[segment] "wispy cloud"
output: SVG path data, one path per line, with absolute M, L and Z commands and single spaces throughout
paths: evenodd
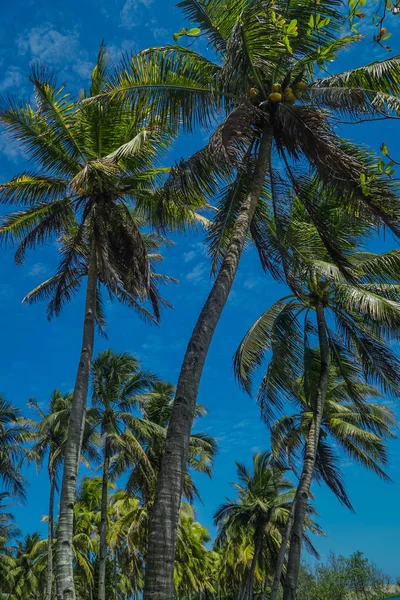
M 257 280 L 253 279 L 248 279 L 244 281 L 243 286 L 246 289 L 253 289 L 257 284 Z
M 32 59 L 42 61 L 48 64 L 54 65 L 64 61 L 66 57 L 75 57 L 79 49 L 79 35 L 77 30 L 67 31 L 63 32 L 59 31 L 50 23 L 46 23 L 37 27 L 34 27 L 21 33 L 16 40 L 18 50 L 21 55 L 29 55 Z
M 153 34 L 153 37 L 158 41 L 163 41 L 167 39 L 172 38 L 172 34 L 170 30 L 162 27 L 156 27 L 152 30 Z
M 142 21 L 143 11 L 149 8 L 153 2 L 153 0 L 126 0 L 124 5 L 120 13 L 120 18 L 121 26 L 126 29 L 132 29 L 138 25 Z
M 194 250 L 190 250 L 192 251 L 186 252 L 183 255 L 185 264 L 191 261 L 195 258 L 196 254 L 196 251 Z
M 39 262 L 34 264 L 28 273 L 28 276 L 33 277 L 35 277 L 40 275 L 44 275 L 47 271 L 47 267 L 42 263 Z
M 20 89 L 24 82 L 24 79 L 20 68 L 15 66 L 10 66 L 6 71 L 3 78 L 0 81 L 0 92 L 10 91 L 14 88 Z
M 194 266 L 194 268 L 186 275 L 186 279 L 196 284 L 197 283 L 201 282 L 204 278 L 206 273 L 206 263 L 202 262 Z
M 20 146 L 14 141 L 5 137 L 4 133 L 0 130 L 0 153 L 4 155 L 8 160 L 12 162 L 16 162 L 24 156 L 24 153 L 21 146 Z

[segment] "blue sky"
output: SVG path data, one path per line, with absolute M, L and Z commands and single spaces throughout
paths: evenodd
M 172 41 L 172 34 L 184 24 L 181 14 L 170 1 L 160 0 L 25 0 L 22 10 L 22 2 L 9 3 L 3 7 L 0 28 L 0 93 L 29 97 L 31 92 L 27 78 L 31 61 L 42 61 L 56 68 L 74 90 L 86 84 L 101 40 L 105 40 L 112 55 Z M 268 448 L 268 433 L 260 421 L 256 404 L 238 389 L 232 374 L 232 355 L 247 328 L 263 310 L 284 294 L 285 288 L 262 274 L 252 249 L 244 256 L 234 288 L 210 350 L 200 390 L 199 401 L 207 405 L 210 414 L 197 427 L 217 437 L 220 447 L 212 481 L 202 477 L 197 480 L 204 504 L 197 504 L 197 516 L 213 533 L 212 514 L 230 492 L 229 482 L 235 479 L 235 460 L 249 463 L 253 452 Z M 11 250 L 2 251 L 0 271 L 0 313 L 2 336 L 0 348 L 0 392 L 23 410 L 32 395 L 45 404 L 54 388 L 70 391 L 73 385 L 81 341 L 83 298 L 80 294 L 60 317 L 50 323 L 46 319 L 44 304 L 31 307 L 21 305 L 21 298 L 51 272 L 57 259 L 56 245 L 50 245 L 29 256 L 24 267 L 15 267 Z M 170 382 L 175 383 L 187 341 L 210 286 L 209 267 L 202 234 L 176 239 L 176 247 L 167 251 L 163 271 L 181 281 L 180 285 L 166 290 L 166 296 L 174 305 L 174 311 L 165 311 L 160 327 L 144 326 L 130 310 L 114 304 L 107 306 L 109 340 L 97 339 L 96 351 L 109 347 L 117 351 L 129 351 L 137 355 L 145 368 L 151 369 Z M 344 459 L 342 464 L 350 496 L 356 509 L 356 515 L 349 514 L 324 487 L 316 488 L 316 504 L 327 538 L 317 540 L 318 548 L 325 557 L 330 549 L 344 555 L 360 549 L 393 576 L 400 575 L 398 544 L 400 537 L 400 519 L 397 509 L 400 487 L 400 445 L 392 443 L 390 474 L 394 480 L 394 485 L 387 485 Z M 25 530 L 45 530 L 40 518 L 47 510 L 47 479 L 32 468 L 26 472 L 30 482 L 27 505 L 14 510 L 19 525 Z M 353 139 L 378 149 L 384 139 L 393 153 L 399 159 L 398 139 L 400 122 L 380 123 L 347 128 L 345 134 Z M 386 53 L 371 43 L 371 26 L 363 22 L 368 39 L 340 58 L 340 65 L 343 69 L 385 57 Z M 26 167 L 19 149 L 0 136 L 0 181 L 5 181 Z M 208 132 L 200 131 L 193 137 L 180 141 L 170 160 L 187 155 L 204 142 Z M 389 27 L 394 33 L 392 40 L 393 53 L 400 49 L 398 19 L 389 20 Z M 380 243 L 375 243 L 375 249 L 383 249 Z

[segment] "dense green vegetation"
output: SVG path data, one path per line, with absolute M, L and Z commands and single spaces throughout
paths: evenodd
M 13 600 L 111 600 L 146 599 L 290 600 L 379 599 L 388 591 L 386 578 L 358 552 L 348 558 L 332 556 L 313 570 L 301 564 L 303 548 L 318 558 L 318 535 L 323 535 L 313 503 L 313 481 L 324 482 L 344 505 L 352 510 L 340 467 L 342 454 L 387 480 L 387 440 L 395 437 L 396 418 L 384 401 L 400 396 L 400 361 L 391 344 L 400 337 L 400 250 L 376 254 L 366 250 L 367 240 L 387 231 L 400 237 L 400 199 L 393 161 L 383 145 L 383 157 L 342 137 L 339 124 L 400 118 L 400 57 L 392 57 L 332 76 L 338 53 L 360 41 L 355 22 L 364 17 L 358 1 L 344 10 L 342 0 L 277 0 L 273 3 L 253 0 L 182 0 L 179 5 L 192 27 L 175 35 L 176 44 L 144 50 L 111 66 L 103 44 L 87 90 L 75 97 L 46 65 L 32 67 L 33 100 L 26 104 L 13 97 L 1 101 L 0 118 L 5 134 L 21 147 L 33 167 L 0 184 L 0 203 L 8 208 L 0 223 L 0 241 L 15 246 L 15 261 L 22 265 L 28 251 L 56 239 L 59 262 L 56 273 L 25 296 L 24 302 L 48 301 L 48 317 L 57 316 L 84 285 L 82 344 L 73 393 L 54 392 L 46 408 L 33 399 L 23 414 L 8 399 L 0 398 L 0 600 Z M 217 442 L 207 433 L 192 433 L 193 422 L 208 412 L 196 399 L 208 351 L 237 274 L 245 244 L 253 244 L 266 275 L 286 284 L 287 295 L 260 315 L 237 349 L 232 368 L 242 388 L 256 399 L 270 437 L 270 448 L 254 455 L 251 469 L 238 462 L 234 498 L 226 501 L 213 516 L 219 533 L 212 544 L 206 529 L 196 521 L 193 503 L 199 494 L 192 476 L 196 472 L 211 476 Z M 159 286 L 174 282 L 157 271 L 170 236 L 197 227 L 205 229 L 214 281 L 189 341 L 176 387 L 141 369 L 138 357 L 109 350 L 94 356 L 96 326 L 102 332 L 106 321 L 104 293 L 133 309 L 140 318 L 159 323 L 165 305 Z M 34 531 L 22 537 L 6 504 L 27 495 L 21 467 L 25 461 L 47 469 L 49 484 L 47 540 Z M 210 140 L 201 150 L 172 167 L 160 166 L 179 135 L 209 129 Z M 398 8 L 390 1 L 375 10 L 375 43 L 383 47 L 389 36 L 384 26 L 387 11 Z M 192 42 L 204 36 L 208 42 L 208 54 L 200 54 Z M 264 372 L 258 391 L 254 390 L 254 375 Z

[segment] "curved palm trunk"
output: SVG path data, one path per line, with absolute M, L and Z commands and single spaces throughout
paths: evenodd
M 184 475 L 188 456 L 188 447 L 200 381 L 207 354 L 218 322 L 229 296 L 236 274 L 246 238 L 261 195 L 271 150 L 271 135 L 269 129 L 265 128 L 260 144 L 259 152 L 253 178 L 234 227 L 231 239 L 218 275 L 199 317 L 187 347 L 179 378 L 170 422 L 168 428 L 165 451 L 157 483 L 154 505 L 151 513 L 145 577 L 144 600 L 172 600 L 174 589 L 173 575 L 176 538 Z
M 314 470 L 326 395 L 328 386 L 329 374 L 330 356 L 324 311 L 322 301 L 318 299 L 316 305 L 317 322 L 320 353 L 320 374 L 316 400 L 316 413 L 309 430 L 302 473 L 300 479 L 295 498 L 296 503 L 293 526 L 290 542 L 287 571 L 284 585 L 283 600 L 295 600 L 300 566 L 302 542 L 309 496 Z
M 86 406 L 91 362 L 93 354 L 96 302 L 97 265 L 95 248 L 92 249 L 88 272 L 85 313 L 81 354 L 74 388 L 68 434 L 64 458 L 64 463 L 60 503 L 60 510 L 57 545 L 56 564 L 56 583 L 58 600 L 75 600 L 75 591 L 73 575 L 73 562 L 72 547 L 74 508 L 78 468 L 85 420 Z
M 55 472 L 53 467 L 49 467 L 50 489 L 49 506 L 48 523 L 47 562 L 47 577 L 46 596 L 46 600 L 52 600 L 53 578 L 53 548 L 54 526 L 53 527 L 54 519 L 54 507 L 55 485 Z
M 98 600 L 105 600 L 106 576 L 107 535 L 107 519 L 108 497 L 109 466 L 110 458 L 110 447 L 108 438 L 106 438 L 104 452 L 104 460 L 102 486 L 101 510 L 100 533 L 100 544 L 99 569 Z
M 293 526 L 294 517 L 295 509 L 295 501 L 291 504 L 291 508 L 282 539 L 280 549 L 278 555 L 275 571 L 274 578 L 271 589 L 270 600 L 276 600 L 278 593 L 281 580 L 282 573 L 284 565 L 286 552 L 291 534 Z

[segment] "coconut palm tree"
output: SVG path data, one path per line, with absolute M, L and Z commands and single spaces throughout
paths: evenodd
M 15 524 L 13 515 L 9 512 L 10 504 L 6 503 L 11 495 L 7 492 L 0 493 L 0 576 L 2 583 L 2 589 L 0 592 L 0 600 L 14 600 L 12 593 L 14 584 L 13 571 L 15 568 L 14 548 L 12 544 L 20 532 Z
M 165 449 L 165 436 L 173 411 L 175 389 L 172 385 L 164 382 L 157 382 L 153 387 L 152 391 L 142 396 L 139 401 L 140 409 L 143 417 L 146 421 L 158 426 L 163 433 L 162 437 L 154 436 L 146 447 L 146 453 L 148 460 L 152 467 L 154 475 L 157 476 L 162 464 L 162 459 Z M 203 473 L 211 477 L 214 458 L 217 451 L 217 443 L 213 437 L 205 433 L 197 432 L 190 435 L 189 446 L 189 453 L 184 481 L 183 495 L 191 504 L 199 495 L 192 477 L 192 472 Z M 139 493 L 145 502 L 153 502 L 156 487 L 156 477 L 149 478 L 147 473 L 143 471 L 139 463 L 133 466 L 127 485 L 127 489 L 135 493 Z M 205 406 L 197 404 L 195 414 L 195 420 L 200 419 L 208 414 Z
M 116 353 L 111 350 L 106 350 L 98 355 L 94 361 L 92 367 L 93 390 L 92 401 L 97 426 L 100 430 L 103 440 L 103 466 L 100 532 L 100 551 L 98 567 L 99 571 L 98 584 L 98 600 L 105 600 L 105 585 L 107 550 L 108 493 L 110 478 L 110 463 L 115 455 L 125 451 L 131 460 L 139 464 L 144 473 L 153 471 L 147 456 L 140 442 L 144 443 L 155 436 L 161 437 L 162 433 L 152 423 L 133 414 L 134 409 L 138 407 L 139 397 L 151 390 L 156 378 L 153 374 L 142 371 L 137 360 L 133 355 L 126 353 Z
M 362 373 L 357 372 L 357 365 L 346 364 L 345 380 L 333 359 L 330 366 L 329 379 L 318 445 L 314 476 L 328 485 L 342 503 L 352 510 L 351 504 L 341 480 L 342 480 L 338 450 L 346 454 L 348 458 L 373 471 L 384 480 L 389 479 L 383 469 L 388 463 L 387 450 L 384 440 L 394 438 L 393 430 L 396 426 L 396 418 L 392 410 L 385 405 L 371 402 L 372 397 L 382 400 L 382 396 L 375 386 L 364 383 Z M 297 413 L 284 415 L 272 426 L 271 433 L 272 452 L 277 461 L 298 473 L 302 460 L 304 448 L 312 421 L 315 417 L 313 407 L 310 401 L 315 395 L 314 389 L 318 382 L 319 366 L 319 352 L 315 349 L 311 349 L 305 363 L 309 371 L 307 375 L 303 375 L 300 380 L 287 382 L 288 393 L 292 398 L 291 404 L 296 407 Z M 358 401 L 354 402 L 354 390 L 357 390 Z M 309 388 L 305 393 L 305 380 Z
M 32 432 L 33 446 L 27 451 L 26 458 L 30 461 L 35 461 L 37 468 L 41 468 L 47 456 L 47 471 L 50 485 L 49 498 L 47 552 L 47 583 L 46 600 L 52 600 L 53 580 L 53 545 L 55 536 L 54 525 L 54 507 L 55 493 L 59 485 L 59 478 L 68 436 L 68 430 L 72 404 L 72 394 L 63 394 L 58 390 L 54 390 L 50 400 L 48 412 L 44 412 L 35 399 L 31 399 L 28 405 L 37 413 L 39 420 L 25 419 Z M 98 460 L 97 437 L 93 430 L 94 423 L 90 408 L 86 416 L 82 445 L 82 453 L 81 460 L 89 467 L 91 463 Z
M 390 480 L 383 469 L 387 464 L 387 450 L 384 440 L 395 437 L 391 429 L 397 425 L 394 413 L 385 405 L 370 402 L 370 398 L 382 398 L 375 386 L 364 383 L 363 374 L 359 372 L 355 364 L 341 362 L 340 370 L 331 360 L 329 379 L 315 461 L 314 477 L 317 481 L 326 483 L 340 501 L 351 510 L 353 509 L 346 492 L 340 467 L 340 459 L 337 450 L 344 452 L 352 460 L 371 470 L 384 480 Z M 315 396 L 315 387 L 318 383 L 320 364 L 318 351 L 308 348 L 305 363 L 309 372 L 296 381 L 288 380 L 287 387 L 291 402 L 296 407 L 297 413 L 284 415 L 272 426 L 271 441 L 274 456 L 280 463 L 290 468 L 296 473 L 300 473 L 309 432 L 312 427 L 315 416 L 312 400 Z M 282 562 L 276 570 L 270 598 L 275 599 L 278 592 L 287 541 L 282 546 L 280 555 Z M 355 391 L 357 395 L 357 402 L 353 400 Z M 287 539 L 291 532 L 289 527 Z
M 44 596 L 46 587 L 45 568 L 46 563 L 43 559 L 46 551 L 46 544 L 38 532 L 27 534 L 23 540 L 18 540 L 15 555 L 15 566 L 12 572 L 14 580 L 14 591 L 16 598 L 20 599 L 35 600 L 40 600 Z
M 0 483 L 5 490 L 9 490 L 13 496 L 23 500 L 26 496 L 25 491 L 25 480 L 21 474 L 19 465 L 25 454 L 23 443 L 29 438 L 29 430 L 26 425 L 22 423 L 20 411 L 8 402 L 4 397 L 0 395 Z
M 256 570 L 262 560 L 263 553 L 267 550 L 270 556 L 275 556 L 282 532 L 289 517 L 295 493 L 294 485 L 285 476 L 286 471 L 273 462 L 271 453 L 265 452 L 253 454 L 253 468 L 251 473 L 242 463 L 236 463 L 239 483 L 234 485 L 238 495 L 237 501 L 229 501 L 220 507 L 214 516 L 215 524 L 220 528 L 216 542 L 219 547 L 229 539 L 242 542 L 245 538 L 252 548 L 250 566 L 245 572 L 239 595 L 242 600 L 252 600 L 253 594 Z M 308 525 L 316 533 L 321 533 L 319 528 L 310 519 Z M 307 543 L 312 547 L 308 538 Z
M 388 345 L 388 340 L 399 335 L 400 305 L 397 301 L 399 287 L 397 281 L 395 265 L 400 257 L 398 251 L 377 255 L 355 252 L 347 258 L 352 267 L 353 282 L 347 281 L 323 253 L 312 263 L 312 248 L 306 263 L 298 258 L 285 266 L 292 269 L 288 276 L 288 281 L 295 293 L 277 302 L 257 320 L 244 337 L 235 355 L 235 371 L 243 387 L 250 391 L 253 374 L 260 367 L 267 352 L 272 350 L 272 356 L 258 393 L 258 397 L 263 417 L 269 425 L 277 412 L 282 412 L 285 400 L 292 400 L 286 382 L 306 375 L 304 385 L 308 403 L 313 406 L 314 416 L 310 424 L 300 479 L 297 488 L 284 592 L 285 599 L 294 597 L 300 564 L 302 533 L 312 479 L 314 474 L 320 433 L 328 387 L 332 357 L 354 403 L 363 405 L 364 399 L 361 389 L 348 378 L 348 365 L 352 363 L 366 384 L 374 383 L 386 393 L 397 396 L 400 390 L 399 361 Z M 305 365 L 312 355 L 310 345 L 313 338 L 317 338 L 319 357 L 317 382 L 312 388 Z
M 344 206 L 371 227 L 384 223 L 398 234 L 399 206 L 393 184 L 377 172 L 375 158 L 369 153 L 340 138 L 335 128 L 338 119 L 352 122 L 398 115 L 400 104 L 396 82 L 400 73 L 400 60 L 396 57 L 333 76 L 324 76 L 326 61 L 334 60 L 338 52 L 361 39 L 356 35 L 341 36 L 343 18 L 340 1 L 280 0 L 271 5 L 248 0 L 229 0 L 223 3 L 213 0 L 182 0 L 179 5 L 196 29 L 190 35 L 206 36 L 210 47 L 218 55 L 215 62 L 189 48 L 180 45 L 151 49 L 125 60 L 111 83 L 111 90 L 103 93 L 129 100 L 134 104 L 146 102 L 158 115 L 161 121 L 175 130 L 181 123 L 190 132 L 198 125 L 213 126 L 223 112 L 225 117 L 212 136 L 208 145 L 179 166 L 171 175 L 167 190 L 171 197 L 176 193 L 217 198 L 218 211 L 208 237 L 213 269 L 217 277 L 190 338 L 177 385 L 175 406 L 166 442 L 167 450 L 160 474 L 150 531 L 145 593 L 149 600 L 168 600 L 173 592 L 173 560 L 175 536 L 168 534 L 177 530 L 189 438 L 201 376 L 210 344 L 233 283 L 246 240 L 251 236 L 257 247 L 264 268 L 275 271 L 274 255 L 264 238 L 270 224 L 267 217 L 272 206 L 279 207 L 281 180 L 296 187 L 301 200 L 317 226 L 332 257 L 344 268 L 346 261 L 325 217 L 303 191 L 299 174 L 308 168 L 336 193 L 337 206 Z M 280 179 L 273 168 L 284 164 Z
M 22 173 L 0 187 L 0 203 L 22 206 L 22 210 L 10 214 L 3 218 L 0 230 L 0 238 L 19 245 L 14 259 L 21 264 L 27 251 L 57 236 L 61 237 L 61 260 L 56 274 L 27 296 L 26 302 L 50 297 L 48 316 L 58 315 L 64 306 L 76 293 L 85 276 L 87 280 L 82 345 L 73 396 L 73 405 L 65 454 L 61 492 L 57 561 L 57 593 L 62 600 L 74 599 L 72 558 L 73 505 L 94 340 L 95 320 L 102 324 L 103 316 L 99 288 L 103 285 L 109 294 L 154 320 L 158 320 L 161 301 L 157 289 L 158 279 L 151 277 L 151 259 L 138 225 L 158 220 L 156 215 L 168 215 L 168 225 L 183 226 L 186 222 L 194 220 L 193 210 L 182 204 L 174 207 L 157 195 L 156 188 L 166 170 L 157 167 L 157 160 L 163 155 L 172 137 L 161 132 L 158 126 L 151 123 L 147 110 L 134 109 L 119 99 L 112 101 L 75 102 L 64 86 L 58 86 L 55 77 L 48 69 L 34 66 L 31 76 L 35 94 L 35 105 L 18 103 L 14 98 L 2 104 L 0 119 L 10 137 L 18 142 L 37 167 L 37 171 Z M 107 63 L 105 50 L 102 45 L 92 77 L 89 95 L 97 95 L 106 89 Z M 149 299 L 153 312 L 146 311 L 140 304 Z
M 199 523 L 195 521 L 195 515 L 193 507 L 187 503 L 182 503 L 177 543 L 177 550 L 175 560 L 175 565 L 174 580 L 176 597 L 182 598 L 189 597 L 193 594 L 206 593 L 214 593 L 214 583 L 211 578 L 213 574 L 215 558 L 214 557 L 215 553 L 207 549 L 206 545 L 210 540 L 210 536 L 208 530 Z

